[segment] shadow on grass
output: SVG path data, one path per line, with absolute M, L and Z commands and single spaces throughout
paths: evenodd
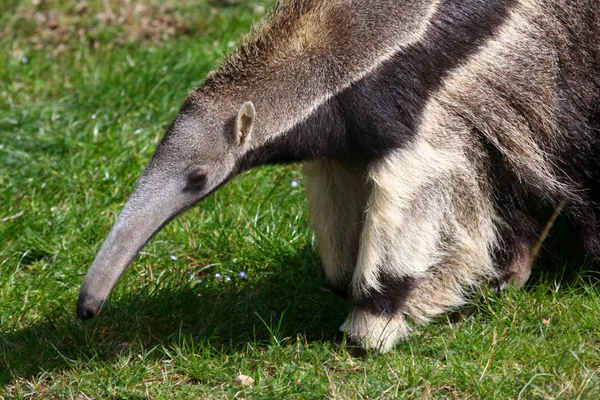
M 229 282 L 213 279 L 192 286 L 187 282 L 169 282 L 158 289 L 118 288 L 123 294 L 120 299 L 110 299 L 100 315 L 91 321 L 80 322 L 74 315 L 75 297 L 68 305 L 58 306 L 40 321 L 23 330 L 0 334 L 0 360 L 6 367 L 0 368 L 0 384 L 4 385 L 16 380 L 30 378 L 40 373 L 65 369 L 84 369 L 88 363 L 109 362 L 119 355 L 120 350 L 130 347 L 143 353 L 156 348 L 168 348 L 191 344 L 210 348 L 217 354 L 239 352 L 249 343 L 255 348 L 263 348 L 273 342 L 273 337 L 280 341 L 300 335 L 310 342 L 329 340 L 344 319 L 348 306 L 344 301 L 325 288 L 316 255 L 308 250 L 283 261 L 280 265 L 269 268 L 273 272 L 254 279 L 234 279 Z M 168 357 L 163 351 L 151 352 L 155 357 Z
M 82 322 L 76 319 L 74 311 L 76 297 L 69 299 L 69 304 L 55 306 L 53 310 L 40 321 L 23 330 L 0 334 L 0 360 L 6 367 L 0 368 L 0 386 L 16 380 L 29 378 L 44 372 L 73 369 L 85 369 L 88 363 L 109 362 L 117 357 L 120 350 L 129 348 L 150 357 L 167 358 L 166 351 L 150 351 L 155 348 L 179 348 L 190 345 L 208 348 L 216 354 L 232 354 L 243 350 L 249 342 L 253 348 L 266 348 L 276 340 L 282 343 L 287 338 L 295 338 L 299 335 L 309 342 L 329 340 L 343 320 L 348 310 L 347 303 L 326 289 L 320 270 L 317 256 L 311 251 L 303 251 L 283 259 L 280 264 L 269 267 L 271 272 L 244 280 L 236 278 L 229 282 L 212 278 L 192 285 L 186 276 L 178 276 L 163 284 L 136 288 L 121 284 L 100 315 L 91 321 Z M 596 285 L 600 282 L 599 266 L 582 258 L 570 263 L 547 255 L 537 262 L 546 266 L 542 269 L 537 268 L 525 288 L 543 285 L 550 286 L 556 282 L 572 287 Z

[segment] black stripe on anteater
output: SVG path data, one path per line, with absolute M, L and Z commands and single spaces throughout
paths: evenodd
M 359 81 L 351 83 L 348 87 L 322 104 L 307 118 L 296 125 L 290 130 L 277 136 L 263 145 L 248 152 L 239 162 L 239 170 L 243 171 L 260 164 L 308 160 L 342 155 L 348 152 L 359 152 L 370 158 L 384 156 L 395 149 L 402 147 L 416 135 L 419 121 L 430 95 L 440 88 L 446 75 L 478 51 L 497 30 L 506 19 L 515 0 L 453 0 L 444 2 L 434 16 L 426 33 L 420 41 L 403 49 Z
M 416 279 L 408 276 L 402 277 L 394 276 L 383 272 L 379 272 L 377 281 L 381 284 L 380 291 L 372 288 L 366 293 L 354 294 L 354 304 L 357 311 L 365 311 L 375 315 L 386 316 L 391 316 L 396 314 L 401 311 L 410 293 L 415 287 L 417 283 Z

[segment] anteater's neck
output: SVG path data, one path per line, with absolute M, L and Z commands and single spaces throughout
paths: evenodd
M 223 108 L 250 100 L 255 104 L 257 115 L 253 136 L 256 143 L 242 162 L 242 170 L 265 162 L 284 162 L 328 157 L 349 152 L 362 152 L 368 157 L 377 156 L 405 143 L 415 131 L 419 116 L 429 96 L 441 83 L 446 74 L 468 58 L 489 38 L 506 18 L 514 0 L 454 0 L 426 1 L 305 0 L 284 2 L 266 23 L 250 36 L 238 52 L 229 58 L 222 68 L 209 77 L 201 92 L 222 101 Z

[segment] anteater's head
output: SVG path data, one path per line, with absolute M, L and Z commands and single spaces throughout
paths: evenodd
M 239 160 L 250 145 L 255 116 L 255 108 L 251 102 L 242 103 L 236 115 L 235 110 L 230 114 L 221 110 L 215 111 L 204 105 L 193 94 L 184 105 L 159 145 L 97 255 L 85 279 L 80 292 L 77 307 L 77 316 L 82 319 L 92 318 L 98 313 L 110 292 L 131 261 L 150 238 L 173 217 L 189 208 L 212 192 L 239 172 Z

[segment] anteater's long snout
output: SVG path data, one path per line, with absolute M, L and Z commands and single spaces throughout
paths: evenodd
M 147 219 L 134 217 L 130 214 L 126 214 L 122 212 L 102 246 L 85 278 L 79 294 L 76 311 L 79 318 L 85 320 L 92 318 L 97 315 L 111 291 L 140 249 L 161 226 L 160 221 L 151 221 Z
M 98 314 L 113 288 L 116 284 L 131 262 L 150 238 L 167 222 L 190 205 L 184 198 L 172 194 L 176 191 L 166 185 L 160 186 L 160 190 L 157 194 L 156 183 L 145 184 L 146 180 L 141 180 L 124 207 L 104 242 L 85 278 L 79 293 L 76 312 L 78 317 L 84 320 L 92 318 Z

